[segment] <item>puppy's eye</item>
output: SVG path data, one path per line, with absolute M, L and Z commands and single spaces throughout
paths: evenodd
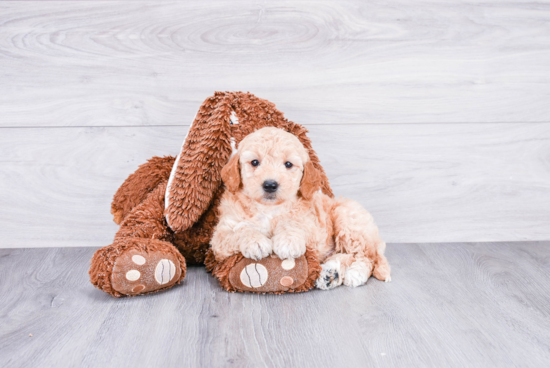
M 293 164 L 292 163 L 287 161 L 285 164 L 285 167 L 289 169 L 293 167 Z
M 252 162 L 251 160 L 251 165 L 255 167 L 259 165 L 260 164 L 258 160 L 253 160 Z

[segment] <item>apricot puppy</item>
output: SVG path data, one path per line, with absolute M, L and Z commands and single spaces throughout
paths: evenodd
M 322 193 L 319 189 L 319 175 L 311 162 L 307 151 L 296 136 L 281 129 L 266 127 L 246 136 L 239 145 L 238 150 L 222 170 L 222 178 L 227 188 L 219 205 L 220 217 L 211 241 L 212 249 L 217 260 L 221 261 L 239 252 L 248 258 L 259 260 L 275 253 L 280 259 L 297 258 L 304 254 L 307 249 L 316 251 L 322 264 L 322 272 L 315 285 L 321 289 L 330 289 L 343 284 L 354 287 L 364 284 L 372 274 L 379 280 L 390 281 L 390 267 L 384 255 L 386 244 L 381 240 L 372 216 L 357 202 L 345 198 L 334 199 Z

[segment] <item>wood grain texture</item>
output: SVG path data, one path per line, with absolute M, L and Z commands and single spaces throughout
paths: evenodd
M 417 242 L 543 240 L 550 238 L 550 124 L 407 124 L 401 125 L 381 124 L 375 125 L 324 126 L 310 126 L 310 136 L 336 194 L 358 200 L 373 214 L 385 240 L 391 242 Z M 110 203 L 113 195 L 125 178 L 150 157 L 177 153 L 188 127 L 110 127 L 1 129 L 0 142 L 0 221 L 2 228 L 0 247 L 99 246 L 110 244 L 117 229 L 110 214 Z
M 386 284 L 371 278 L 365 286 L 354 289 L 341 287 L 328 292 L 318 290 L 296 295 L 264 295 L 232 294 L 225 292 L 203 268 L 191 268 L 183 284 L 160 294 L 118 300 L 91 287 L 86 271 L 94 248 L 0 249 L 0 367 L 155 367 L 159 366 L 228 367 L 405 367 L 545 367 L 550 365 L 550 243 L 421 244 L 389 244 L 387 254 L 393 269 L 393 282 Z
M 418 1 L 291 1 L 264 3 L 252 1 L 191 1 L 169 2 L 133 1 L 0 2 L 0 126 L 116 126 L 188 124 L 202 101 L 216 90 L 245 90 L 271 100 L 294 121 L 306 124 L 515 122 L 550 122 L 548 100 L 550 92 L 550 2 L 465 2 L 456 0 L 442 2 Z

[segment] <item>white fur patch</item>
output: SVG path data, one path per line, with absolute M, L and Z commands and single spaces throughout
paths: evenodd
M 239 124 L 239 121 L 237 116 L 236 115 L 235 111 L 232 111 L 230 116 L 230 120 L 232 124 L 237 125 Z
M 238 125 L 239 123 L 238 117 L 237 117 L 235 112 L 233 111 L 232 110 L 230 117 L 230 123 L 234 125 Z M 232 150 L 232 156 L 237 153 L 236 142 L 235 138 L 231 136 L 230 141 L 231 146 Z
M 230 144 L 232 149 L 232 153 L 231 156 L 232 156 L 238 152 L 237 148 L 236 147 L 236 141 L 234 137 L 231 137 L 230 140 Z
M 322 265 L 322 270 L 319 277 L 316 282 L 316 287 L 323 290 L 329 290 L 338 286 L 342 284 L 341 265 L 339 261 L 332 260 L 327 262 Z
M 345 273 L 344 280 L 344 285 L 351 287 L 356 287 L 365 284 L 369 277 L 371 273 L 371 269 L 365 263 L 360 261 L 356 261 L 351 264 L 347 269 Z

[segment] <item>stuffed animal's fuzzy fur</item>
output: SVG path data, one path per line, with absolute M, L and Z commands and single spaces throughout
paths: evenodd
M 217 220 L 220 199 L 225 189 L 221 179 L 222 168 L 227 164 L 232 152 L 247 135 L 263 127 L 277 127 L 295 135 L 309 152 L 309 159 L 319 174 L 319 186 L 325 195 L 333 196 L 328 180 L 303 126 L 287 120 L 274 104 L 248 93 L 238 92 L 217 92 L 202 104 L 177 157 L 152 158 L 125 181 L 114 196 L 111 211 L 120 228 L 112 244 L 98 250 L 93 256 L 89 273 L 91 281 L 95 286 L 114 296 L 137 295 L 165 289 L 184 279 L 186 264 L 203 264 Z M 135 283 L 134 291 L 124 291 L 112 281 L 125 275 L 128 282 Z M 157 265 L 149 264 L 151 259 L 161 259 L 165 262 Z M 157 285 L 159 278 L 165 283 Z

